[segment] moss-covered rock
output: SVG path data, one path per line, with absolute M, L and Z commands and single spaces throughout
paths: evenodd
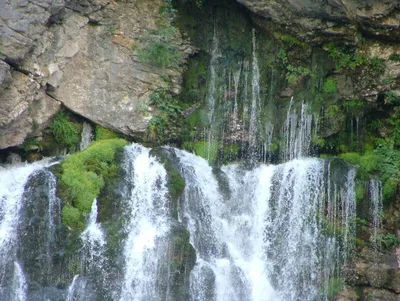
M 115 153 L 127 144 L 127 141 L 120 139 L 112 139 L 110 140 L 101 140 L 92 144 L 84 151 L 68 156 L 55 171 L 59 179 L 59 194 L 62 199 L 64 204 L 63 211 L 63 223 L 74 229 L 82 230 L 84 224 L 83 213 L 89 213 L 93 201 L 100 193 L 106 182 L 116 177 L 120 168 L 115 161 Z

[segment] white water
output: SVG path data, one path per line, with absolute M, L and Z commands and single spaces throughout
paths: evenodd
M 249 147 L 251 152 L 250 156 L 253 161 L 256 149 L 257 141 L 257 134 L 259 126 L 259 121 L 260 97 L 260 86 L 259 88 L 260 80 L 260 73 L 258 63 L 256 48 L 256 38 L 255 31 L 253 28 L 252 35 L 253 35 L 252 42 L 253 49 L 252 56 L 252 98 L 250 110 L 249 136 Z
M 14 275 L 17 277 L 20 284 L 18 294 L 15 300 L 23 300 L 22 296 L 23 294 L 22 290 L 26 288 L 23 278 L 21 275 L 22 269 L 18 263 L 14 263 L 16 256 L 16 250 L 18 230 L 21 221 L 20 218 L 20 214 L 23 204 L 23 195 L 25 185 L 29 177 L 33 172 L 43 168 L 44 166 L 48 165 L 48 160 L 44 160 L 42 161 L 27 165 L 21 164 L 17 166 L 10 166 L 0 170 L 0 295 L 8 288 L 3 288 L 7 281 L 7 270 L 11 263 L 14 267 Z
M 283 129 L 284 148 L 282 153 L 283 161 L 286 162 L 298 158 L 304 157 L 310 155 L 310 146 L 312 134 L 312 123 L 313 117 L 310 113 L 309 105 L 304 103 L 301 106 L 299 115 L 294 103 L 293 98 L 291 98 L 288 108 L 286 120 L 284 124 Z
M 125 149 L 124 168 L 126 172 L 126 180 L 130 185 L 125 193 L 125 208 L 128 221 L 125 230 L 127 237 L 125 242 L 123 254 L 125 263 L 125 268 L 121 292 L 119 298 L 120 301 L 132 300 L 136 301 L 157 300 L 160 293 L 157 289 L 156 281 L 160 276 L 158 273 L 162 259 L 166 246 L 161 243 L 162 239 L 167 235 L 169 229 L 167 188 L 166 183 L 167 183 L 166 172 L 164 168 L 155 158 L 150 156 L 150 150 L 140 145 L 135 144 Z
M 383 208 L 382 185 L 381 180 L 373 178 L 369 181 L 369 185 L 370 207 L 370 211 L 372 231 L 370 240 L 374 249 L 378 249 L 380 247 L 378 244 L 377 236 L 382 226 L 381 215 L 382 217 Z
M 90 214 L 88 219 L 87 226 L 83 232 L 82 231 L 81 237 L 83 244 L 83 248 L 84 252 L 83 261 L 87 269 L 95 269 L 100 278 L 103 266 L 106 259 L 104 254 L 106 242 L 105 235 L 102 228 L 100 224 L 97 223 L 97 217 L 98 213 L 97 204 L 97 200 L 95 199 L 92 204 Z
M 79 150 L 82 151 L 86 149 L 90 144 L 93 140 L 93 130 L 92 126 L 88 123 L 87 122 L 83 122 L 83 126 L 81 136 L 81 140 L 79 146 Z
M 68 288 L 68 293 L 66 299 L 66 301 L 74 301 L 74 297 L 76 286 L 76 285 L 79 275 L 75 275 L 71 284 Z
M 21 267 L 18 262 L 14 262 L 14 276 L 12 286 L 12 295 L 11 300 L 18 301 L 26 301 L 26 295 L 27 285 L 25 277 Z
M 343 184 L 332 182 L 342 192 L 334 194 L 337 205 L 344 206 L 340 211 L 337 207 L 337 223 L 348 228 L 344 234 L 343 242 L 336 241 L 335 236 L 325 238 L 318 214 L 324 214 L 329 201 L 324 196 L 332 194 L 329 176 L 325 178 L 326 169 L 324 161 L 316 159 L 307 159 L 295 160 L 276 166 L 262 165 L 254 170 L 246 170 L 237 165 L 223 167 L 224 176 L 229 186 L 229 191 L 221 191 L 211 168 L 205 160 L 182 151 L 177 151 L 186 184 L 183 201 L 180 210 L 180 217 L 189 230 L 191 242 L 197 252 L 197 262 L 190 277 L 191 300 L 202 301 L 210 300 L 225 301 L 238 300 L 265 301 L 269 300 L 280 301 L 305 301 L 320 298 L 324 299 L 324 288 L 328 289 L 329 277 L 339 274 L 344 260 L 344 253 L 351 248 L 352 228 L 351 223 L 355 215 L 354 179 L 354 172 L 350 168 Z

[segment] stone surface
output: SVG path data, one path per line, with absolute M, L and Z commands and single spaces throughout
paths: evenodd
M 399 22 L 400 18 L 400 3 L 396 0 L 387 0 L 383 1 L 379 0 L 358 1 L 350 0 L 328 0 L 324 1 L 316 0 L 283 0 L 279 1 L 259 0 L 236 0 L 261 17 L 270 19 L 284 26 L 286 30 L 291 31 L 305 38 L 318 40 L 323 39 L 328 40 L 334 37 L 348 38 L 350 40 L 354 40 L 357 30 L 358 25 L 366 32 L 377 37 L 385 37 L 394 40 L 400 40 Z
M 156 21 L 166 17 L 160 15 L 160 7 L 165 4 L 164 0 L 133 2 L 102 0 L 68 1 L 58 0 L 12 1 L 0 0 L 0 79 L 0 149 L 21 144 L 27 135 L 35 135 L 36 128 L 42 128 L 59 107 L 59 102 L 75 113 L 111 129 L 132 136 L 142 136 L 146 131 L 148 122 L 157 111 L 149 107 L 149 93 L 165 86 L 165 78 L 170 79 L 172 92 L 176 93 L 180 91 L 182 68 L 158 68 L 139 61 L 137 51 L 142 45 L 149 31 L 157 28 Z M 191 53 L 191 49 L 178 32 L 170 42 L 187 54 Z M 32 109 L 34 102 L 40 102 L 49 110 L 46 116 L 39 110 L 35 113 Z M 184 59 L 177 63 L 182 66 Z
M 56 101 L 45 94 L 44 90 L 30 77 L 18 72 L 13 72 L 8 75 L 12 78 L 10 86 L 0 86 L 0 101 L 1 105 L 0 116 L 0 148 L 5 148 L 21 144 L 29 133 L 40 131 L 44 127 L 52 116 L 58 111 L 60 104 Z

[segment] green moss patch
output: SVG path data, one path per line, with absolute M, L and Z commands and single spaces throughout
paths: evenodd
M 99 125 L 96 125 L 95 130 L 95 137 L 96 141 L 103 140 L 113 139 L 120 138 L 120 136 L 116 133 L 110 130 Z
M 82 152 L 77 153 L 66 158 L 61 165 L 62 171 L 58 174 L 59 178 L 59 196 L 64 200 L 63 217 L 63 223 L 72 228 L 82 230 L 84 223 L 83 214 L 90 211 L 93 200 L 98 196 L 106 181 L 110 180 L 116 176 L 119 170 L 119 166 L 115 162 L 115 155 L 118 150 L 127 145 L 127 141 L 120 139 L 110 139 L 95 142 Z

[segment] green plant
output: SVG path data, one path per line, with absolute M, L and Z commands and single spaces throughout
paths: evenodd
M 152 92 L 149 97 L 151 102 L 155 107 L 161 111 L 160 115 L 151 119 L 149 123 L 148 130 L 148 134 L 153 140 L 157 140 L 161 142 L 170 140 L 177 139 L 179 135 L 179 129 L 178 125 L 182 120 L 182 108 L 180 104 L 176 98 L 175 99 L 166 87 L 155 92 Z
M 381 58 L 375 57 L 370 62 L 371 67 L 373 71 L 378 72 L 382 72 L 386 69 L 385 60 Z
M 389 60 L 395 61 L 398 62 L 400 61 L 400 53 L 394 53 L 390 55 Z
M 323 92 L 328 94 L 332 94 L 337 92 L 337 86 L 336 81 L 332 78 L 328 78 L 324 81 L 323 88 Z
M 339 114 L 342 114 L 342 112 L 339 106 L 337 105 L 331 105 L 327 107 L 325 111 L 325 117 L 329 119 L 333 119 L 337 118 Z
M 77 129 L 72 122 L 69 122 L 64 111 L 59 111 L 54 118 L 51 123 L 50 128 L 55 138 L 56 142 L 57 142 L 67 147 L 70 151 L 73 150 L 80 139 Z
M 329 43 L 324 45 L 323 48 L 327 51 L 329 52 L 329 57 L 332 58 L 335 63 L 336 70 L 340 70 L 344 68 L 349 68 L 353 70 L 358 67 L 367 63 L 368 61 L 367 57 L 364 55 L 356 52 L 354 53 L 346 53 L 341 49 L 340 49 L 332 42 Z
M 387 91 L 385 94 L 385 103 L 388 104 L 395 105 L 399 105 L 400 103 L 400 96 L 395 93 L 397 92 L 391 91 Z
M 22 143 L 22 148 L 23 148 L 25 152 L 27 152 L 33 149 L 43 150 L 42 149 L 43 147 L 41 142 L 37 141 L 37 139 L 32 137 L 29 137 L 25 139 L 23 145 Z
M 178 35 L 176 28 L 170 25 L 168 21 L 164 19 L 161 19 L 157 21 L 158 29 L 149 31 L 149 35 L 144 38 L 144 45 L 138 50 L 139 60 L 161 68 L 172 67 L 178 67 L 181 62 L 183 57 L 183 53 L 176 44 L 170 42 Z
M 386 234 L 376 234 L 375 239 L 378 245 L 382 246 L 385 249 L 390 249 L 396 247 L 397 247 L 400 245 L 400 241 L 398 237 L 394 234 L 393 233 L 390 233 Z
M 278 52 L 277 57 L 278 61 L 280 61 L 282 65 L 286 68 L 287 72 L 285 75 L 286 79 L 287 79 L 289 84 L 292 85 L 296 85 L 300 76 L 305 76 L 312 75 L 312 71 L 309 68 L 301 66 L 296 66 L 289 64 L 289 60 L 288 60 L 286 51 L 282 49 Z

